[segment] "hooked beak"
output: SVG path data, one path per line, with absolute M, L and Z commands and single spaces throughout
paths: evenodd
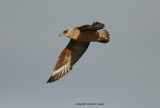
M 59 37 L 64 35 L 62 34 L 64 33 L 62 33 L 58 35 Z

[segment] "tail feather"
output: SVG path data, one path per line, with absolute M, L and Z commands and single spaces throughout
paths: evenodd
M 99 32 L 99 33 L 107 37 L 107 38 L 111 38 L 109 37 L 109 33 L 106 29 Z
M 109 33 L 106 29 L 99 32 L 100 35 L 99 42 L 104 43 L 105 43 L 109 42 L 110 38 Z

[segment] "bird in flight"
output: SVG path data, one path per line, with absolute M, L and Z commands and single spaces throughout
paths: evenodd
M 73 65 L 77 62 L 87 49 L 91 41 L 92 42 L 96 42 L 105 43 L 109 42 L 110 39 L 108 31 L 105 29 L 101 31 L 97 31 L 104 28 L 105 26 L 104 24 L 97 22 L 93 22 L 93 24 L 91 25 L 84 25 L 79 27 L 71 28 L 62 32 L 59 36 L 65 36 L 71 38 L 70 41 L 66 47 L 61 53 L 58 60 L 53 72 L 47 82 L 47 83 L 56 82 L 54 81 L 58 80 L 66 74 L 71 70 Z

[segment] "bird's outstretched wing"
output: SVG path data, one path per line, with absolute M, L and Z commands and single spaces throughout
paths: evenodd
M 75 40 L 71 39 L 69 43 L 66 47 L 62 52 L 60 55 L 56 65 L 54 71 L 47 82 L 48 83 L 54 82 L 55 81 L 62 77 L 71 70 L 73 65 L 75 64 L 84 53 L 87 49 L 90 43 L 91 42 L 79 42 Z
M 92 31 L 96 31 L 104 28 L 106 26 L 104 24 L 97 22 L 93 22 L 93 24 L 91 25 L 85 25 L 78 27 L 77 28 L 81 31 L 91 30 Z

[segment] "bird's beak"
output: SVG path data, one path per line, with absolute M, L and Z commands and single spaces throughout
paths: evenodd
M 64 35 L 62 34 L 64 33 L 62 33 L 58 35 L 59 37 Z

